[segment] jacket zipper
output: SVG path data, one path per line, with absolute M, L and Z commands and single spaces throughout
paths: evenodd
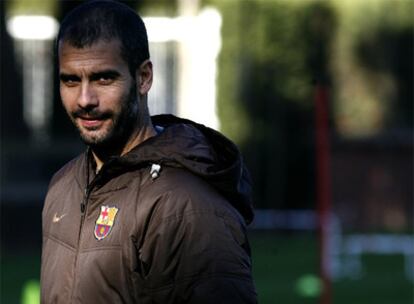
M 77 245 L 74 264 L 74 273 L 73 280 L 72 284 L 71 303 L 73 303 L 75 290 L 76 288 L 77 275 L 76 275 L 78 267 L 78 257 L 80 249 L 80 245 L 82 234 L 82 230 L 85 219 L 85 218 L 87 211 L 88 202 L 92 187 L 87 186 L 84 191 L 84 196 L 82 201 L 80 205 L 81 216 L 79 232 L 78 236 Z

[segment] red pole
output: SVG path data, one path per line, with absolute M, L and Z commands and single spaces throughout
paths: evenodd
M 315 94 L 315 112 L 316 146 L 316 186 L 318 221 L 319 246 L 320 258 L 320 275 L 322 283 L 322 290 L 320 300 L 320 304 L 331 304 L 331 281 L 329 265 L 328 238 L 329 218 L 331 207 L 331 187 L 330 164 L 330 150 L 328 112 L 328 92 L 327 87 L 317 83 Z

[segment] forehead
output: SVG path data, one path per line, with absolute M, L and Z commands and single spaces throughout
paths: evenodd
M 91 45 L 80 48 L 75 47 L 69 42 L 60 40 L 58 50 L 59 68 L 66 68 L 70 67 L 75 68 L 79 67 L 112 65 L 121 66 L 126 64 L 121 55 L 121 44 L 117 38 L 109 41 L 103 40 L 99 40 Z

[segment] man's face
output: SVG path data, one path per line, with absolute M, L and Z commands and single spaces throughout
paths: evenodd
M 76 48 L 64 41 L 59 44 L 59 59 L 60 93 L 63 105 L 73 123 L 78 129 L 82 138 L 86 144 L 97 147 L 111 145 L 128 139 L 138 118 L 138 98 L 135 80 L 130 74 L 127 63 L 121 57 L 119 40 L 105 41 L 101 40 L 88 47 Z

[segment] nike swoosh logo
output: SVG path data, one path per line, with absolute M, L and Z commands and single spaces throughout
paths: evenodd
M 53 223 L 57 223 L 58 222 L 67 215 L 66 214 L 66 213 L 59 216 L 58 217 L 57 213 L 55 213 L 53 218 L 52 221 Z

